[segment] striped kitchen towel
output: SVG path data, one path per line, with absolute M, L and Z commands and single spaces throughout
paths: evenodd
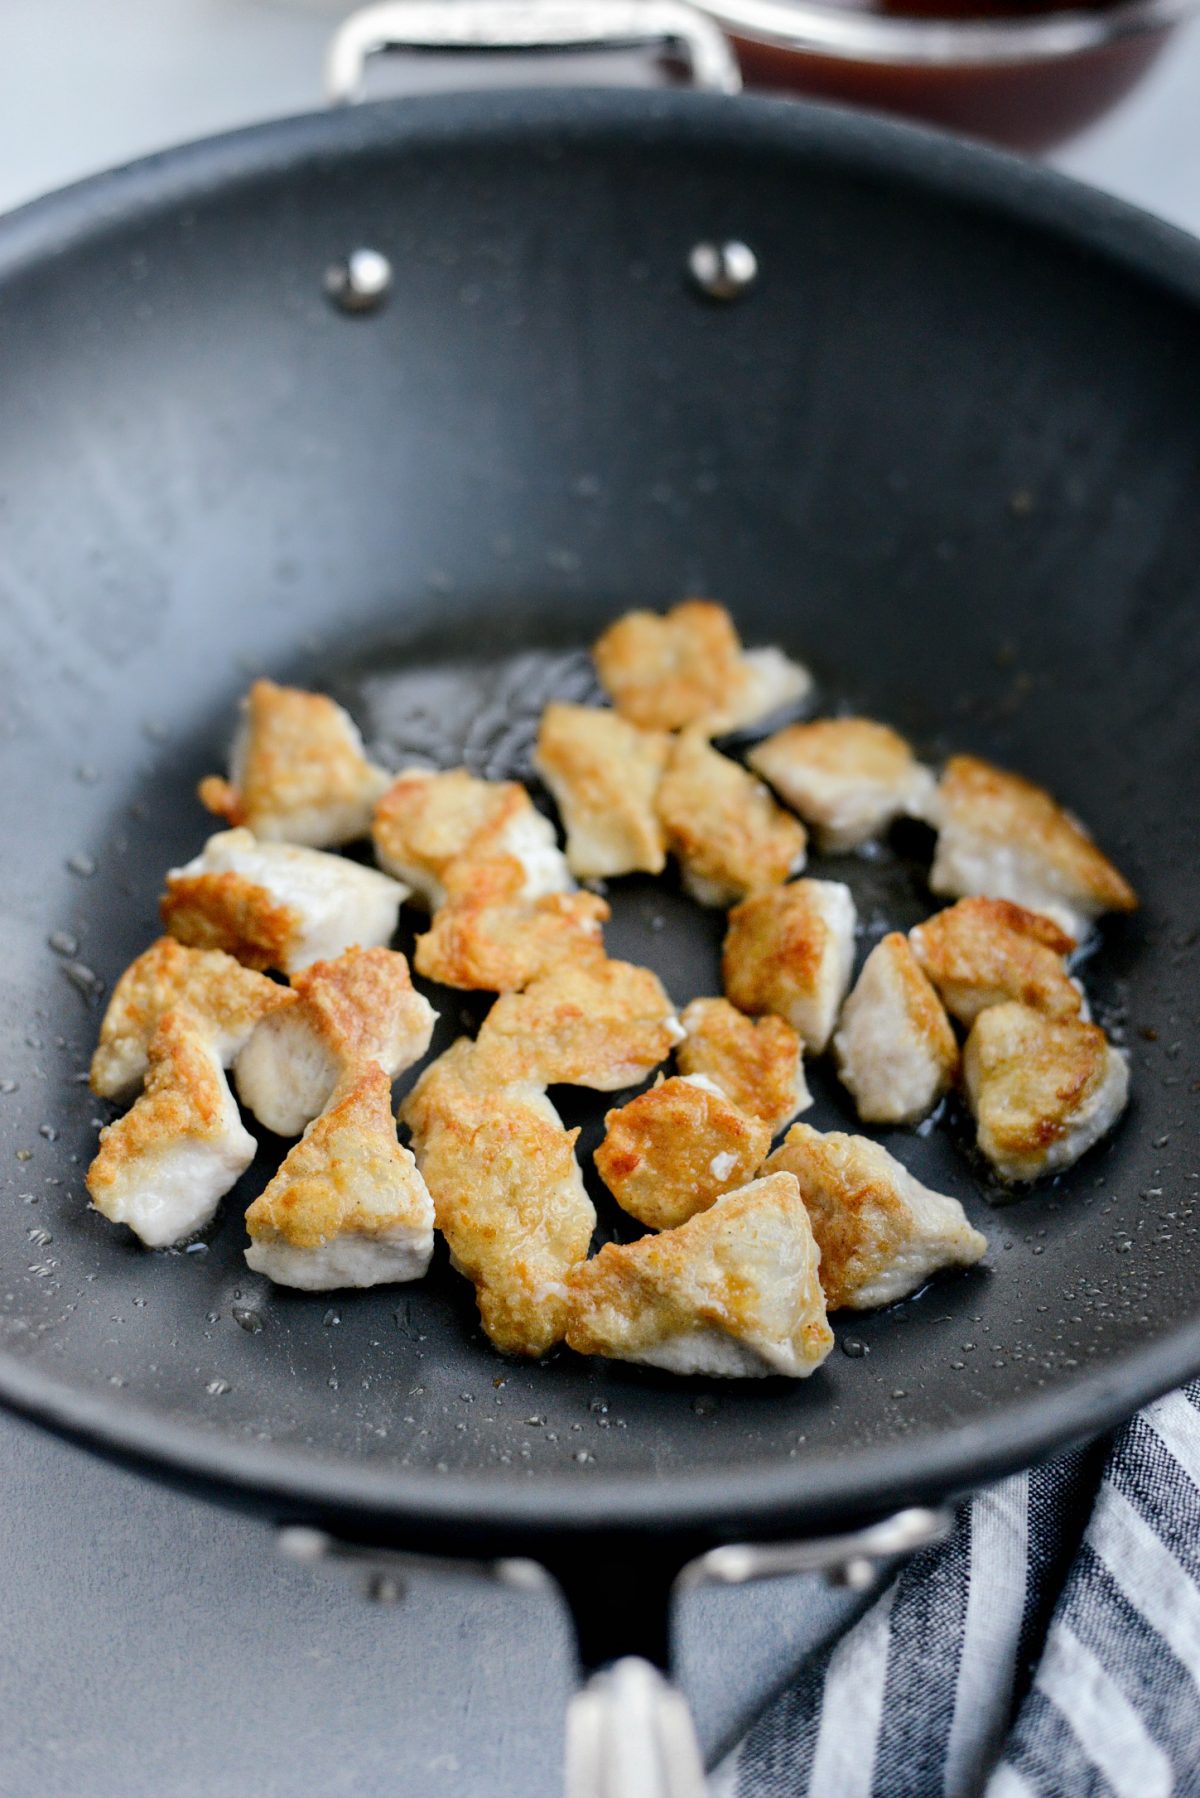
M 720 1798 L 1093 1798 L 1185 1798 L 1200 1794 L 1200 1384 L 1199 1380 L 1141 1412 L 1108 1442 L 1000 1483 L 963 1507 L 950 1538 L 908 1562 L 857 1623 L 818 1658 L 763 1713 L 712 1782 Z

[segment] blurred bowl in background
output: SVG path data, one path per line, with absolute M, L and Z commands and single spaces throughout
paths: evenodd
M 998 0 L 812 0 L 695 0 L 733 39 L 748 87 L 801 93 L 895 112 L 1018 149 L 1035 152 L 1066 140 L 1109 109 L 1145 75 L 1178 24 L 1197 11 L 1200 0 L 1121 0 L 1073 10 L 1052 10 L 1031 0 L 1022 5 Z

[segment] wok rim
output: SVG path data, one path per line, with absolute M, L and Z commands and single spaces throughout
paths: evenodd
M 80 1387 L 0 1350 L 0 1404 L 96 1452 L 287 1520 L 335 1520 L 368 1533 L 394 1529 L 414 1543 L 453 1540 L 463 1553 L 501 1550 L 513 1542 L 673 1529 L 699 1540 L 777 1535 L 841 1518 L 846 1524 L 904 1503 L 939 1500 L 997 1479 L 1117 1425 L 1146 1403 L 1200 1372 L 1200 1314 L 1153 1342 L 1046 1395 L 1025 1397 L 975 1423 L 848 1454 L 737 1465 L 734 1470 L 572 1475 L 547 1471 L 523 1483 L 487 1470 L 446 1473 L 335 1460 L 314 1450 L 212 1434 L 117 1396 Z M 163 151 L 37 199 L 0 220 L 0 281 L 122 221 L 185 204 L 189 197 L 282 171 L 314 155 L 438 146 L 481 138 L 534 139 L 548 128 L 592 139 L 641 131 L 711 146 L 779 148 L 919 189 L 1047 232 L 1200 307 L 1200 242 L 1125 202 L 1002 152 L 921 127 L 843 108 L 784 100 L 619 90 L 533 89 L 420 97 L 271 121 Z

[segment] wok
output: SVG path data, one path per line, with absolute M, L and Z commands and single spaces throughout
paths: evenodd
M 548 1566 L 573 1600 L 589 1663 L 633 1647 L 663 1657 L 667 1593 L 683 1564 L 723 1543 L 802 1545 L 706 1566 L 721 1577 L 849 1558 L 811 1540 L 951 1497 L 1105 1428 L 1200 1366 L 1194 1154 L 1197 976 L 1194 686 L 1200 553 L 1200 250 L 1168 228 L 1023 163 L 869 116 L 714 95 L 530 92 L 385 103 L 271 124 L 153 158 L 37 203 L 0 223 L 0 664 L 3 670 L 0 1322 L 0 1400 L 57 1431 L 148 1473 L 356 1544 Z M 266 1148 L 198 1250 L 151 1256 L 86 1209 L 82 1180 L 101 1112 L 82 1082 L 106 986 L 153 935 L 161 876 L 206 834 L 194 782 L 222 761 L 236 698 L 254 671 L 330 690 L 353 708 L 376 752 L 524 773 L 536 713 L 549 694 L 590 691 L 585 646 L 615 612 L 695 591 L 724 599 L 750 642 L 779 642 L 814 665 L 825 699 L 890 719 L 931 755 L 953 744 L 1029 772 L 1085 817 L 1143 894 L 1142 912 L 1108 924 L 1088 974 L 1097 1013 L 1131 1048 L 1134 1101 L 1116 1134 L 1067 1174 L 1003 1208 L 955 1129 L 882 1135 L 921 1179 L 958 1195 L 992 1240 L 986 1264 L 838 1330 L 855 1340 L 810 1381 L 714 1385 L 558 1354 L 543 1366 L 502 1362 L 478 1332 L 469 1287 L 440 1263 L 421 1285 L 323 1297 L 269 1290 L 243 1267 L 241 1213 L 283 1152 Z M 677 1001 L 715 990 L 720 923 L 659 882 L 615 887 L 610 950 L 656 967 Z M 927 912 L 920 846 L 902 843 L 879 862 L 837 861 L 874 930 Z M 692 250 L 736 240 L 752 249 L 757 279 L 697 287 Z M 388 258 L 387 293 L 356 295 L 343 265 L 364 246 Z M 817 1127 L 854 1127 L 837 1083 L 815 1070 Z M 929 1532 L 919 1515 L 857 1545 L 897 1549 Z M 594 1133 L 605 1102 L 574 1094 L 563 1107 Z M 440 1046 L 472 1005 L 445 995 Z

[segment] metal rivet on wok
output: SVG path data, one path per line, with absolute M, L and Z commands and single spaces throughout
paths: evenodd
M 695 245 L 688 255 L 688 271 L 694 285 L 707 297 L 723 301 L 729 301 L 740 297 L 752 287 L 758 276 L 758 263 L 754 252 L 744 243 L 736 239 L 720 243 L 702 242 Z
M 391 264 L 383 254 L 370 248 L 361 247 L 351 252 L 345 260 L 331 265 L 325 273 L 325 289 L 332 300 L 344 311 L 354 313 L 368 312 L 378 307 L 387 295 L 393 279 Z

